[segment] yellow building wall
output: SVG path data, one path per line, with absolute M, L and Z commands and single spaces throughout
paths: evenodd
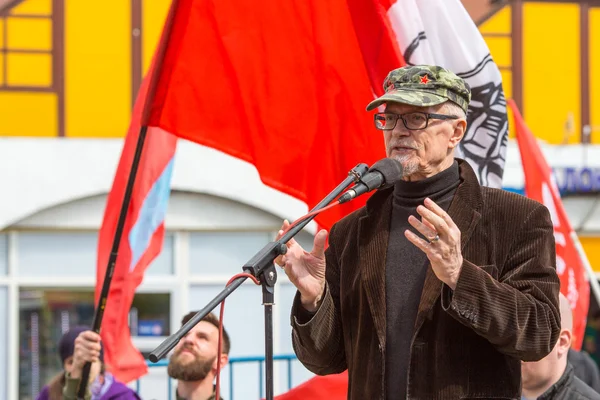
M 78 137 L 122 137 L 126 131 L 129 123 L 131 102 L 131 2 L 120 0 L 105 0 L 100 3 L 77 0 L 66 0 L 65 13 L 65 136 Z
M 506 6 L 478 27 L 485 40 L 494 61 L 498 66 L 501 72 L 504 92 L 507 99 L 512 98 L 512 71 L 508 68 L 512 68 L 512 39 L 511 35 L 512 31 L 511 14 L 512 11 L 510 6 Z M 513 124 L 509 123 L 509 137 L 512 139 L 515 135 Z M 508 120 L 512 122 L 512 117 L 510 109 L 508 109 Z
M 71 137 L 123 137 L 129 123 L 132 99 L 131 86 L 131 1 L 109 0 L 98 3 L 76 0 L 64 0 L 64 45 L 65 135 Z M 579 6 L 575 4 L 547 2 L 523 2 L 523 111 L 527 122 L 535 135 L 552 143 L 564 143 L 566 125 L 572 134 L 565 138 L 567 142 L 574 143 L 580 140 Z M 0 121 L 0 135 L 56 136 L 58 132 L 58 103 L 56 94 L 35 92 L 0 92 L 0 107 L 3 112 Z M 508 68 L 512 66 L 511 7 L 507 6 L 479 27 L 494 59 L 501 69 L 506 98 L 512 97 L 512 74 Z M 7 55 L 7 83 L 22 86 L 50 86 L 52 82 L 52 60 L 49 54 L 12 54 Z M 8 47 L 49 51 L 52 47 L 52 27 L 50 20 L 42 18 L 30 19 L 9 19 L 6 27 Z M 153 56 L 171 0 L 141 0 L 142 4 L 142 66 L 145 75 Z M 600 79 L 593 71 L 600 71 L 600 7 L 590 11 L 590 67 L 591 125 L 600 128 Z M 12 14 L 33 14 L 42 16 L 52 14 L 52 0 L 25 0 L 12 10 Z M 3 75 L 4 55 L 0 53 L 0 85 Z M 600 129 L 592 134 L 593 143 L 600 143 Z M 3 41 L 4 26 L 0 20 L 0 41 Z M 511 125 L 510 137 L 515 136 Z M 560 76 L 556 71 L 560 63 Z M 40 117 L 31 118 L 33 112 Z
M 48 137 L 56 136 L 58 131 L 57 108 L 57 96 L 52 93 L 20 92 L 4 92 L 0 91 L 0 136 L 25 136 Z
M 592 127 L 592 143 L 596 144 L 600 144 L 600 78 L 599 74 L 600 70 L 600 6 L 590 9 L 589 19 L 590 37 L 589 45 L 590 57 L 590 63 L 589 68 L 590 74 L 590 123 Z
M 101 4 L 78 0 L 64 0 L 64 108 L 65 137 L 121 137 L 125 135 L 130 119 L 132 66 L 131 1 L 115 0 L 105 0 Z M 51 92 L 53 68 L 51 52 L 53 27 L 50 18 L 26 18 L 10 17 L 6 25 L 8 49 L 48 51 L 44 54 L 8 53 L 6 57 L 7 65 L 7 84 L 24 88 L 35 87 L 36 91 L 0 91 L 0 136 L 58 136 L 58 96 Z M 142 52 L 144 73 L 146 72 L 158 41 L 171 0 L 143 0 L 142 5 Z M 25 0 L 10 11 L 11 15 L 26 15 L 47 16 L 52 14 L 52 0 Z M 4 55 L 0 51 L 0 84 L 4 84 Z M 4 43 L 4 23 L 0 19 L 0 43 Z M 45 87 L 48 93 L 38 92 L 38 87 Z
M 171 0 L 147 0 L 143 3 L 142 12 L 142 47 L 143 69 L 143 74 L 145 75 L 149 67 L 157 45 L 161 35 L 164 24 L 171 2 Z
M 579 239 L 585 252 L 586 256 L 592 267 L 595 272 L 600 273 L 600 237 L 581 237 L 580 235 Z
M 580 118 L 580 36 L 579 4 L 525 2 L 523 6 L 523 111 L 527 123 L 534 134 L 552 144 L 571 143 L 580 142 L 581 123 Z
M 48 15 L 52 12 L 52 0 L 25 0 L 17 5 L 13 10 L 20 14 Z

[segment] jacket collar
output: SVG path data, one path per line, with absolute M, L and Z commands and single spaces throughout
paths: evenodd
M 560 379 L 545 392 L 540 396 L 539 396 L 537 400 L 550 400 L 556 398 L 560 394 L 561 394 L 565 386 L 568 386 L 573 378 L 574 374 L 573 368 L 571 364 L 567 364 L 567 365 Z
M 360 266 L 362 270 L 362 281 L 380 344 L 385 348 L 386 327 L 385 278 L 386 249 L 388 244 L 392 206 L 392 197 L 393 187 L 377 192 L 370 197 L 366 205 L 366 214 L 359 219 L 358 225 L 359 237 L 358 241 Z M 460 183 L 449 208 L 448 213 L 461 231 L 461 247 L 463 251 L 480 218 L 483 201 L 480 185 L 473 170 L 465 160 L 457 159 L 459 165 Z M 427 315 L 441 294 L 442 282 L 436 277 L 431 268 L 428 267 L 415 324 L 414 333 L 418 332 Z

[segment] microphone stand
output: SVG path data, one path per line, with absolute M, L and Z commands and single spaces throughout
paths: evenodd
M 287 249 L 286 243 L 302 230 L 316 215 L 312 215 L 291 228 L 280 239 L 267 244 L 242 267 L 243 271 L 252 275 L 261 281 L 264 309 L 265 345 L 266 400 L 272 400 L 274 395 L 273 383 L 273 317 L 272 308 L 274 301 L 274 287 L 277 280 L 277 272 L 273 264 L 276 257 L 286 253 Z M 166 339 L 150 353 L 149 358 L 151 362 L 155 363 L 173 349 L 184 336 L 218 305 L 239 287 L 248 277 L 239 277 L 226 287 L 201 310 L 196 313 L 193 317 L 176 332 Z M 348 177 L 311 210 L 311 213 L 326 206 L 334 200 L 347 188 L 354 183 L 359 181 L 363 174 L 367 172 L 368 165 L 360 163 L 348 173 Z

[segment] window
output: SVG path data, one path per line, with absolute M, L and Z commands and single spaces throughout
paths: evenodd
M 229 277 L 241 272 L 243 265 L 247 262 L 268 243 L 274 240 L 276 232 L 199 232 L 190 234 L 190 268 L 192 274 L 204 277 Z M 313 236 L 302 230 L 295 238 L 308 252 L 312 249 Z
M 24 232 L 19 235 L 17 244 L 18 274 L 22 276 L 47 276 L 51 275 L 55 277 L 61 276 L 70 277 L 95 277 L 96 262 L 97 233 L 71 232 L 40 233 Z
M 51 90 L 54 86 L 52 73 L 54 52 L 58 49 L 51 48 L 54 34 L 52 0 L 42 0 L 33 5 L 26 2 L 10 10 L 0 20 L 0 25 L 3 29 L 0 44 L 1 64 L 0 89 L 13 88 L 29 88 L 41 90 Z
M 45 116 L 44 120 L 52 124 L 56 123 L 56 130 L 59 136 L 64 136 L 64 123 L 65 91 L 63 79 L 65 59 L 64 50 L 65 36 L 64 31 L 65 7 L 64 0 L 0 0 L 0 92 L 27 92 L 26 99 L 36 98 L 36 104 L 56 105 L 56 111 Z M 27 101 L 24 97 L 16 96 L 17 101 Z
M 8 330 L 4 328 L 0 330 L 0 398 L 8 398 L 7 388 L 8 384 L 7 380 L 8 372 L 7 366 L 8 362 L 8 356 L 7 352 L 8 346 L 8 337 L 7 339 Z M 7 288 L 0 286 L 0 327 L 8 327 L 8 299 Z
M 17 247 L 18 263 L 18 274 L 22 276 L 82 277 L 91 277 L 95 278 L 97 261 L 97 243 L 98 237 L 97 233 L 87 232 L 24 232 L 19 234 Z M 173 235 L 166 235 L 161 253 L 146 271 L 150 275 L 173 274 Z M 0 236 L 0 258 L 2 254 L 1 240 Z M 2 264 L 0 260 L 0 275 L 2 271 Z
M 19 307 L 19 399 L 35 399 L 41 388 L 63 369 L 57 347 L 61 336 L 72 327 L 81 325 L 92 326 L 95 306 L 93 288 L 69 288 L 64 290 L 57 288 L 21 288 Z M 132 336 L 170 336 L 171 297 L 170 293 L 136 293 L 130 313 L 130 324 Z M 0 330 L 0 373 L 3 367 L 2 358 L 6 347 L 1 342 L 6 331 Z M 3 290 L 0 286 L 0 324 L 7 325 L 2 322 L 3 308 L 7 302 L 2 299 Z M 0 383 L 4 375 L 0 375 Z
M 7 88 L 21 88 L 26 87 L 41 90 L 51 90 L 54 84 L 52 76 L 53 52 L 57 50 L 52 48 L 53 34 L 53 13 L 51 0 L 37 1 L 33 7 L 27 2 L 12 9 L 0 19 L 0 25 L 3 30 L 0 43 L 0 52 L 3 56 L 1 60 L 2 64 L 0 80 L 0 89 Z
M 0 234 L 0 276 L 6 275 L 8 271 L 7 265 L 8 263 L 8 255 L 7 250 L 8 244 L 7 235 Z
M 273 239 L 273 234 L 266 232 L 199 232 L 190 235 L 190 269 L 192 274 L 199 275 L 203 277 L 228 277 L 236 274 L 242 272 L 242 266 L 263 247 Z
M 170 313 L 171 303 L 171 297 L 169 293 L 137 293 L 134 298 L 129 316 L 130 320 L 131 336 L 148 336 L 155 337 L 168 336 L 171 334 L 170 323 L 171 311 Z
M 91 325 L 94 313 L 94 295 L 92 289 L 78 289 L 70 288 L 66 290 L 55 289 L 47 290 L 22 288 L 20 292 L 19 313 L 19 399 L 35 399 L 42 387 L 57 374 L 62 371 L 62 367 L 57 348 L 60 338 L 70 327 L 78 325 Z

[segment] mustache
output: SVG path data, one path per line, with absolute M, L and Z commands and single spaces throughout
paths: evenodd
M 198 356 L 198 354 L 193 347 L 193 346 L 186 344 L 184 344 L 181 348 L 175 351 L 176 356 L 177 355 L 179 355 L 185 350 L 190 351 L 194 356 Z
M 388 148 L 391 149 L 397 147 L 402 147 L 414 149 L 418 149 L 420 148 L 418 144 L 414 143 L 401 141 L 396 141 L 398 142 L 393 142 L 389 143 Z

